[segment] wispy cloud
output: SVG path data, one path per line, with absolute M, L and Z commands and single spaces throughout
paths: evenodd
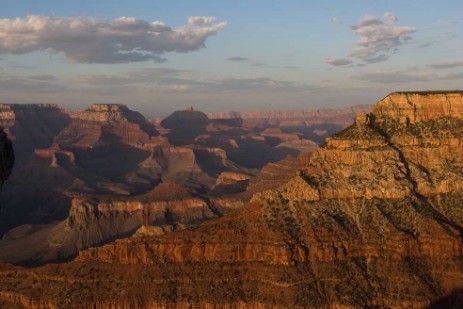
M 181 70 L 161 67 L 162 68 L 148 68 L 133 70 L 127 72 L 123 74 L 115 75 L 92 74 L 84 75 L 79 75 L 73 78 L 73 82 L 83 85 L 92 86 L 100 86 L 117 87 L 123 85 L 125 85 L 167 83 L 180 83 L 188 80 L 181 76 L 186 73 L 190 73 L 190 71 Z
M 440 69 L 450 69 L 458 67 L 463 66 L 463 61 L 449 61 L 447 62 L 443 62 L 431 64 L 427 65 L 428 67 L 439 70 Z
M 358 59 L 367 64 L 375 63 L 388 60 L 389 58 L 388 54 L 398 52 L 400 46 L 412 40 L 411 34 L 418 30 L 414 27 L 396 25 L 398 20 L 397 16 L 389 12 L 385 12 L 382 19 L 369 15 L 362 17 L 355 25 L 349 26 L 355 35 L 359 36 L 357 43 L 357 47 L 349 53 L 343 58 L 335 58 L 331 57 L 326 60 L 329 65 L 336 66 L 350 64 L 354 59 Z
M 202 92 L 206 89 L 211 92 L 236 91 L 251 91 L 260 90 L 280 92 L 291 91 L 300 91 L 313 89 L 316 86 L 289 81 L 276 80 L 269 77 L 229 78 L 200 80 L 191 75 L 192 72 L 165 68 L 156 68 L 152 69 L 143 69 L 132 71 L 119 75 L 103 75 L 99 74 L 89 75 L 81 75 L 77 76 L 72 80 L 73 84 L 92 88 L 105 87 L 116 88 L 122 86 L 148 86 L 154 89 L 159 89 L 165 91 L 183 91 L 188 90 L 193 92 L 198 91 Z
M 387 21 L 385 22 L 374 16 L 364 16 L 356 25 L 350 26 L 353 32 L 360 37 L 357 42 L 357 48 L 348 55 L 352 57 L 357 57 L 368 62 L 369 59 L 376 57 L 380 53 L 384 53 L 389 52 L 409 41 L 411 37 L 409 35 L 417 31 L 417 29 L 413 27 L 403 26 L 396 26 L 397 17 L 391 13 L 385 13 L 384 17 Z
M 385 12 L 383 16 L 384 16 L 384 18 L 391 22 L 397 22 L 398 20 L 397 16 L 392 13 L 389 12 Z
M 346 58 L 338 58 L 328 57 L 330 58 L 326 58 L 325 61 L 328 64 L 334 66 L 345 66 L 353 63 L 351 62 L 354 62 Z
M 432 72 L 421 71 L 419 70 L 415 72 L 405 71 L 382 71 L 370 73 L 366 73 L 359 75 L 355 76 L 354 78 L 380 84 L 402 84 L 406 83 L 427 82 L 433 82 L 441 80 L 463 80 L 463 72 L 455 73 L 443 74 L 439 74 Z
M 240 62 L 245 63 L 251 66 L 264 66 L 267 64 L 265 63 L 260 61 L 256 61 L 246 57 L 240 56 L 233 56 L 235 57 L 230 57 L 225 59 L 225 60 L 235 62 Z
M 236 57 L 232 57 L 226 58 L 226 60 L 231 61 L 242 62 L 246 62 L 250 60 L 250 59 L 245 57 L 239 56 L 234 56 Z
M 52 17 L 41 15 L 32 15 L 25 18 L 5 19 L 0 19 L 0 54 L 22 54 L 38 50 L 63 53 L 67 61 L 81 63 L 117 63 L 146 61 L 150 60 L 158 62 L 166 61 L 160 56 L 169 52 L 178 52 L 183 53 L 193 51 L 205 47 L 206 40 L 226 26 L 226 22 L 215 23 L 215 17 L 190 17 L 187 24 L 173 29 L 160 21 L 149 22 L 131 17 L 122 17 L 110 20 L 99 20 L 95 18 L 81 17 Z
M 0 91 L 4 94 L 9 92 L 13 92 L 20 96 L 27 93 L 30 94 L 50 94 L 60 92 L 67 91 L 68 87 L 53 82 L 53 78 L 44 76 L 30 76 L 26 77 L 10 76 L 0 76 Z

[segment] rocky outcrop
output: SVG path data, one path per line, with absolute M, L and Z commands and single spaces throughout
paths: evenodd
M 245 191 L 248 185 L 251 178 L 249 175 L 239 173 L 227 172 L 222 172 L 217 179 L 215 184 L 213 188 L 213 194 L 221 193 L 224 194 L 228 194 L 237 193 Z
M 206 200 L 192 195 L 182 186 L 167 182 L 159 185 L 153 190 L 145 194 L 130 198 L 104 197 L 73 197 L 68 217 L 64 221 L 42 226 L 23 225 L 6 233 L 0 245 L 2 259 L 25 264 L 41 264 L 53 261 L 57 261 L 75 256 L 80 250 L 105 243 L 118 238 L 130 236 L 138 231 L 140 227 L 144 227 L 146 234 L 153 234 L 157 226 L 161 226 L 160 231 L 167 232 L 220 216 L 215 208 L 211 208 Z M 27 252 L 23 252 L 25 247 L 29 247 Z
M 160 124 L 163 128 L 171 130 L 165 135 L 173 145 L 184 145 L 191 144 L 196 137 L 206 132 L 206 128 L 210 122 L 210 121 L 206 114 L 199 111 L 196 111 L 191 108 L 183 111 L 177 111 L 162 120 Z
M 68 111 L 72 121 L 70 125 L 62 130 L 55 140 L 55 143 L 62 145 L 87 148 L 92 148 L 98 143 L 103 143 L 110 138 L 117 138 L 123 143 L 135 147 L 143 149 L 151 148 L 157 141 L 156 137 L 159 135 L 154 126 L 145 119 L 140 113 L 130 110 L 127 106 L 120 104 L 94 104 L 84 111 Z
M 432 91 L 430 92 L 400 92 L 391 94 L 386 97 L 375 105 L 373 112 L 378 122 L 383 122 L 392 119 L 402 124 L 414 124 L 418 122 L 427 121 L 448 117 L 463 119 L 463 92 L 446 92 Z
M 296 175 L 296 173 L 307 165 L 312 154 L 310 153 L 301 153 L 298 157 L 288 156 L 281 160 L 273 163 L 270 163 L 263 167 L 256 176 L 250 180 L 250 184 L 242 194 L 246 197 L 246 200 L 250 199 L 254 194 L 264 191 L 277 188 L 283 185 Z

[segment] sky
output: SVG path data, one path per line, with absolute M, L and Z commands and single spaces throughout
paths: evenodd
M 94 103 L 122 103 L 149 116 L 165 116 L 176 110 L 191 106 L 204 112 L 339 108 L 360 104 L 373 104 L 392 91 L 463 89 L 463 0 L 434 1 L 424 0 L 278 0 L 228 0 L 214 1 L 198 0 L 170 1 L 147 0 L 67 0 L 0 0 L 0 103 L 55 103 L 67 109 L 83 109 Z

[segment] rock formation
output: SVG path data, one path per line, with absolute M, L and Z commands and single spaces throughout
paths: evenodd
M 55 105 L 5 105 L 0 105 L 0 120 L 13 139 L 20 159 L 4 191 L 5 211 L 0 214 L 0 258 L 15 263 L 34 265 L 71 258 L 83 249 L 136 233 L 141 226 L 146 235 L 157 226 L 166 232 L 182 226 L 190 226 L 238 209 L 250 199 L 250 194 L 242 194 L 249 184 L 248 180 L 234 181 L 230 175 L 244 175 L 253 179 L 260 167 L 279 160 L 289 154 L 295 155 L 316 149 L 318 145 L 295 133 L 282 133 L 270 136 L 260 134 L 263 129 L 256 130 L 211 122 L 205 114 L 191 109 L 175 112 L 161 123 L 151 124 L 140 114 L 121 104 L 94 104 L 83 111 L 66 111 Z M 181 197 L 174 195 L 185 190 L 189 197 Z M 162 200 L 157 199 L 158 194 L 170 198 Z M 147 196 L 157 201 L 147 201 Z
M 331 137 L 324 146 L 313 154 L 306 166 L 281 187 L 256 194 L 250 203 L 233 214 L 207 222 L 198 227 L 158 236 L 145 236 L 123 239 L 107 245 L 82 251 L 77 259 L 68 263 L 23 270 L 0 263 L 0 298 L 3 302 L 30 308 L 263 308 L 419 308 L 445 301 L 463 288 L 463 213 L 461 207 L 463 180 L 463 152 L 461 145 L 463 122 L 458 112 L 463 107 L 460 93 L 405 93 L 391 95 L 377 103 L 371 115 L 361 114 L 353 125 Z M 446 97 L 446 110 L 442 112 L 442 97 Z M 411 120 L 402 121 L 403 115 Z
M 252 128 L 260 127 L 265 128 L 280 128 L 282 133 L 294 133 L 301 134 L 306 138 L 321 144 L 323 143 L 326 137 L 350 125 L 358 112 L 371 112 L 371 106 L 367 105 L 357 105 L 349 108 L 341 109 L 298 110 L 289 110 L 258 112 L 227 112 L 208 114 L 209 118 L 216 122 L 245 127 Z M 298 136 L 295 134 L 293 138 Z
M 330 109 L 308 110 L 284 110 L 261 112 L 231 112 L 209 113 L 208 116 L 211 119 L 235 119 L 240 118 L 245 120 L 252 119 L 262 119 L 273 120 L 277 122 L 281 122 L 295 120 L 310 120 L 314 121 L 327 122 L 331 119 L 342 119 L 350 124 L 352 116 L 360 112 L 371 110 L 371 106 L 367 105 L 356 105 L 349 108 L 343 109 Z

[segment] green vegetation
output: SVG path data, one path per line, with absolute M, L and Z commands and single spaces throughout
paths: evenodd
M 376 130 L 374 126 L 353 124 L 343 130 L 332 135 L 330 138 L 334 140 L 352 140 L 350 141 L 363 140 L 367 141 L 376 140 L 382 140 L 383 136 Z
M 443 117 L 443 118 L 428 120 L 430 121 L 422 121 L 415 124 L 403 127 L 402 130 L 409 134 L 411 134 L 420 137 L 463 137 L 463 120 L 458 118 L 448 117 Z

